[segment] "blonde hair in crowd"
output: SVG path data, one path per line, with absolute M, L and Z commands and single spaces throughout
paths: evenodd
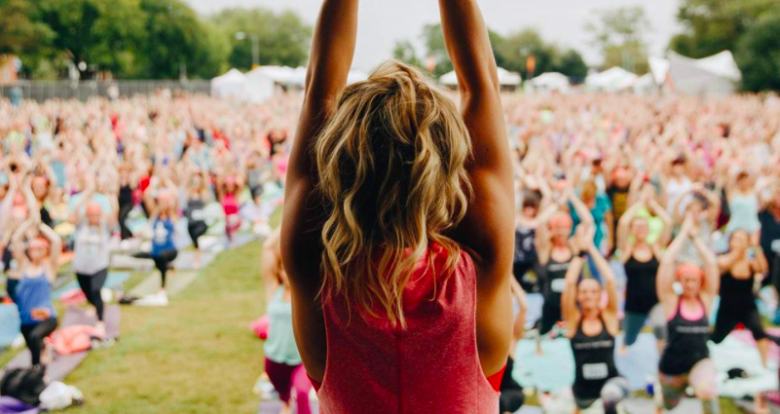
M 416 69 L 398 62 L 390 61 L 382 65 L 367 80 L 347 87 L 340 99 L 335 113 L 319 138 L 315 147 L 320 190 L 325 199 L 327 213 L 322 235 L 324 250 L 322 257 L 324 282 L 320 292 L 326 302 L 334 295 L 343 295 L 373 316 L 384 313 L 394 325 L 405 325 L 401 295 L 417 263 L 424 254 L 430 241 L 438 243 L 450 254 L 443 273 L 448 276 L 457 265 L 461 250 L 455 242 L 443 234 L 462 220 L 466 212 L 470 187 L 465 165 L 472 149 L 469 133 L 454 103 L 432 87 Z

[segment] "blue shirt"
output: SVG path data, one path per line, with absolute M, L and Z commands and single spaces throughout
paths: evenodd
M 170 220 L 162 220 L 158 219 L 154 221 L 152 241 L 152 250 L 151 252 L 152 256 L 157 256 L 161 253 L 168 250 L 175 250 L 174 237 L 174 223 Z
M 295 341 L 292 320 L 292 307 L 290 302 L 285 302 L 283 299 L 285 288 L 281 285 L 267 307 L 267 313 L 269 320 L 269 325 L 268 338 L 264 346 L 264 352 L 266 357 L 274 362 L 293 366 L 300 365 L 302 361 Z
M 38 277 L 32 278 L 25 276 L 18 283 L 15 294 L 16 303 L 19 309 L 21 323 L 23 326 L 36 324 L 44 321 L 47 319 L 36 319 L 33 314 L 36 309 L 44 309 L 49 311 L 49 318 L 56 318 L 56 313 L 53 307 L 51 298 L 52 294 L 51 285 L 45 274 Z

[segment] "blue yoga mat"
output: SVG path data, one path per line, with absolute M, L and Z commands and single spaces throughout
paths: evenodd
M 109 272 L 109 274 L 104 287 L 109 289 L 113 289 L 119 287 L 126 281 L 130 278 L 131 274 L 128 272 Z M 74 280 L 57 289 L 53 293 L 54 297 L 57 298 L 64 293 L 73 289 L 78 289 L 79 287 L 78 282 Z
M 17 307 L 13 304 L 4 304 L 0 306 L 0 348 L 4 348 L 10 346 L 15 339 L 19 334 L 19 316 Z

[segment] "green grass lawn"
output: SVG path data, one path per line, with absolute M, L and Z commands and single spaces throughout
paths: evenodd
M 262 371 L 262 344 L 248 328 L 250 322 L 261 314 L 264 306 L 260 273 L 260 243 L 256 242 L 242 248 L 224 253 L 211 264 L 188 289 L 172 299 L 169 308 L 155 309 L 122 307 L 121 339 L 114 347 L 92 352 L 82 365 L 66 381 L 83 390 L 87 401 L 86 406 L 70 411 L 75 414 L 102 413 L 255 413 L 258 399 L 252 393 L 252 386 Z

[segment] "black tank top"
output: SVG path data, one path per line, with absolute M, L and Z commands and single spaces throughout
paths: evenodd
M 648 313 L 658 302 L 656 286 L 656 277 L 659 267 L 659 263 L 654 254 L 648 262 L 640 262 L 633 255 L 624 265 L 627 277 L 625 311 L 635 313 Z
M 120 187 L 118 198 L 118 203 L 121 205 L 128 205 L 133 203 L 133 196 L 131 187 L 128 185 L 124 185 Z
M 514 263 L 518 264 L 523 263 L 533 263 L 536 259 L 537 256 L 535 248 L 535 230 L 531 229 L 525 229 L 521 228 L 515 230 L 515 244 Z
M 675 316 L 667 324 L 668 337 L 666 346 L 660 361 L 659 369 L 661 373 L 671 376 L 676 376 L 689 373 L 696 363 L 709 357 L 707 342 L 710 336 L 710 328 L 706 310 L 698 320 L 690 321 L 684 318 L 681 313 L 682 298 L 679 298 Z M 704 309 L 704 305 L 699 298 L 700 304 Z
M 544 269 L 545 276 L 544 285 L 544 295 L 545 301 L 560 306 L 561 296 L 565 288 L 565 277 L 570 265 L 571 260 L 564 262 L 558 262 L 551 257 Z
M 577 399 L 598 399 L 605 383 L 610 379 L 618 376 L 618 372 L 614 361 L 615 337 L 608 332 L 605 322 L 601 319 L 602 329 L 600 334 L 591 337 L 584 334 L 581 321 L 576 333 L 570 342 L 574 357 L 576 369 L 575 380 L 572 390 Z
M 201 199 L 197 199 L 193 198 L 193 199 L 188 200 L 187 206 L 184 212 L 186 217 L 190 223 L 203 222 L 205 219 L 203 210 L 205 209 L 205 202 Z
M 720 289 L 721 307 L 726 306 L 730 308 L 749 309 L 756 307 L 753 291 L 754 282 L 753 277 L 742 280 L 734 278 L 730 272 L 727 272 L 722 275 Z

